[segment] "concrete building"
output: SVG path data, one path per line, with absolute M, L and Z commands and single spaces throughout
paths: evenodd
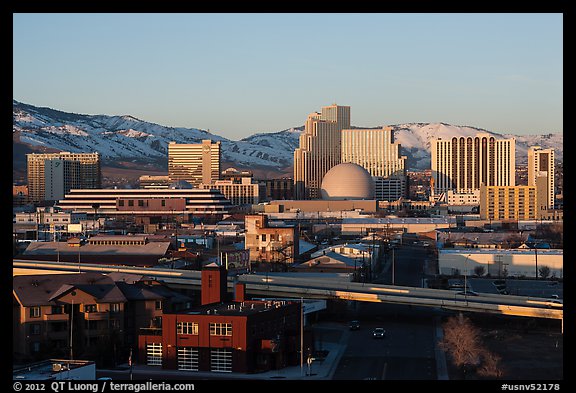
M 162 328 L 154 332 L 143 330 L 139 337 L 138 353 L 140 363 L 165 369 L 222 373 L 240 372 L 249 373 L 277 369 L 298 364 L 299 359 L 297 351 L 300 347 L 301 306 L 299 302 L 285 301 L 265 301 L 249 300 L 245 298 L 245 285 L 239 282 L 235 287 L 235 296 L 233 301 L 227 300 L 226 269 L 217 266 L 202 270 L 202 305 L 177 312 L 164 312 L 162 318 Z
M 321 112 L 315 112 L 309 115 L 306 121 L 304 132 L 300 135 L 299 146 L 294 152 L 294 169 L 295 195 L 296 199 L 315 199 L 320 198 L 320 186 L 325 174 L 334 166 L 341 162 L 341 130 L 350 128 L 350 106 L 339 106 L 335 104 L 330 106 L 322 107 Z
M 201 183 L 198 187 L 200 189 L 217 189 L 230 201 L 232 205 L 240 205 L 255 204 L 259 203 L 261 194 L 261 187 L 258 182 L 253 182 L 251 177 L 243 177 L 238 180 L 217 180 L 210 184 Z
M 228 213 L 231 204 L 219 190 L 186 189 L 77 189 L 69 192 L 64 199 L 58 201 L 57 206 L 62 208 L 84 213 L 111 216 L 150 217 L 179 216 L 186 220 L 191 216 L 220 217 Z M 94 205 L 99 206 L 95 211 Z
M 72 189 L 77 188 L 95 189 L 101 187 L 101 162 L 99 153 L 78 153 L 62 152 L 60 153 L 33 153 L 27 154 L 27 176 L 30 201 L 37 203 L 46 200 L 57 200 Z
M 168 175 L 171 181 L 185 180 L 195 187 L 202 183 L 209 184 L 214 182 L 220 179 L 221 151 L 221 141 L 213 142 L 210 140 L 202 140 L 202 143 L 196 144 L 179 144 L 171 141 L 168 145 Z
M 547 176 L 539 176 L 537 179 L 537 185 L 533 186 L 486 186 L 482 185 L 480 189 L 480 220 L 530 220 L 539 219 L 547 210 Z
M 431 159 L 433 190 L 434 195 L 438 195 L 454 189 L 457 193 L 468 193 L 480 189 L 481 183 L 490 186 L 515 186 L 515 139 L 498 139 L 487 133 L 480 133 L 473 137 L 454 137 L 450 139 L 435 139 L 431 145 Z
M 74 380 L 85 381 L 96 380 L 96 367 L 95 362 L 86 360 L 52 359 L 38 362 L 13 369 L 13 381 L 68 381 Z
M 143 175 L 139 177 L 139 188 L 144 189 L 166 189 L 170 188 L 171 184 L 173 183 L 167 175 L 154 176 L 152 175 Z
M 70 210 L 66 210 L 56 207 L 37 207 L 35 212 L 18 212 L 14 214 L 13 225 L 14 234 L 24 229 L 24 231 L 33 229 L 36 233 L 36 239 L 41 240 L 57 240 L 65 233 L 78 232 L 73 226 L 77 228 L 79 224 L 87 219 L 86 213 L 82 212 L 75 212 Z
M 528 150 L 528 186 L 536 186 L 538 177 L 542 177 L 546 178 L 546 186 L 543 192 L 547 194 L 546 201 L 546 207 L 549 209 L 553 209 L 555 200 L 555 173 L 554 148 L 544 149 L 539 146 L 531 146 Z
M 245 249 L 250 250 L 250 261 L 255 262 L 262 262 L 288 264 L 294 263 L 298 257 L 299 253 L 299 234 L 298 227 L 293 225 L 289 226 L 283 225 L 274 226 L 268 221 L 268 217 L 264 215 L 245 215 Z
M 285 177 L 287 178 L 264 179 L 259 182 L 264 183 L 265 191 L 264 198 L 260 199 L 269 201 L 274 200 L 290 200 L 294 198 L 294 180 L 291 178 Z
M 366 235 L 374 232 L 379 233 L 379 232 L 386 233 L 390 231 L 402 230 L 403 232 L 412 233 L 429 232 L 441 228 L 448 228 L 457 226 L 455 217 L 444 217 L 442 218 L 343 218 L 341 226 L 341 232 L 343 236 L 349 236 Z
M 393 201 L 406 196 L 406 190 L 407 184 L 405 163 L 407 156 L 400 156 L 400 144 L 394 142 L 392 127 L 384 127 L 380 129 L 343 129 L 341 133 L 342 142 L 341 157 L 341 163 L 355 163 L 366 169 L 374 179 L 375 187 L 375 199 Z
M 151 267 L 157 265 L 161 259 L 166 257 L 171 247 L 171 241 L 149 241 L 146 235 L 115 235 L 111 236 L 94 236 L 86 242 L 82 241 L 78 238 L 71 238 L 64 242 L 32 242 L 19 257 L 21 259 L 51 261 L 74 262 L 114 265 L 145 266 Z
M 480 203 L 480 189 L 469 192 L 462 192 L 458 193 L 453 190 L 448 190 L 446 194 L 446 202 L 450 205 L 473 205 L 478 206 Z
M 489 274 L 493 277 L 514 276 L 536 277 L 536 273 L 540 267 L 547 266 L 550 270 L 552 275 L 558 278 L 563 278 L 563 250 L 555 249 L 508 249 L 504 250 L 496 249 L 440 249 L 438 252 L 439 273 L 448 275 L 461 274 L 469 276 L 475 274 L 475 269 L 478 265 L 484 267 L 484 273 Z
M 264 207 L 263 212 L 270 213 L 293 212 L 304 213 L 327 212 L 331 212 L 336 217 L 344 216 L 339 212 L 356 212 L 373 213 L 378 210 L 378 201 L 374 200 L 308 200 L 304 201 L 300 200 L 274 200 Z

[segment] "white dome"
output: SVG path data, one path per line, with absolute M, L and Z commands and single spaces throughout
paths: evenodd
M 322 181 L 321 190 L 322 199 L 327 200 L 354 200 L 365 199 L 369 200 L 374 199 L 374 184 L 370 173 L 362 167 L 353 163 L 343 163 L 333 167 L 327 172 Z

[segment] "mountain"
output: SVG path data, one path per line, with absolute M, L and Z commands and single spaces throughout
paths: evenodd
M 249 169 L 268 174 L 288 173 L 293 160 L 293 150 L 298 147 L 302 127 L 295 127 L 276 132 L 255 134 L 236 142 L 201 129 L 164 126 L 138 119 L 129 115 L 119 116 L 75 114 L 22 103 L 13 100 L 13 161 L 15 170 L 25 168 L 25 153 L 39 151 L 99 152 L 102 156 L 103 165 L 139 168 L 143 171 L 153 167 L 159 170 L 167 170 L 167 148 L 170 141 L 181 143 L 199 143 L 203 138 L 222 142 L 222 159 L 225 163 L 240 169 Z M 395 140 L 401 144 L 401 154 L 408 157 L 407 168 L 415 170 L 430 168 L 430 143 L 435 137 L 449 138 L 453 136 L 463 136 L 474 135 L 478 132 L 487 132 L 499 138 L 509 138 L 513 135 L 502 135 L 470 126 L 457 126 L 441 123 L 409 123 L 393 126 Z M 516 136 L 517 164 L 525 163 L 527 159 L 527 147 L 537 144 L 545 148 L 551 147 L 555 149 L 557 161 L 562 161 L 563 134 L 547 134 L 543 135 Z

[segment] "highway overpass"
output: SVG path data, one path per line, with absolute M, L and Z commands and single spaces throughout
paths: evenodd
M 428 288 L 408 287 L 367 283 L 345 282 L 306 277 L 306 273 L 302 273 L 298 278 L 276 276 L 261 274 L 246 274 L 235 277 L 229 277 L 228 286 L 232 289 L 235 281 L 245 283 L 247 292 L 255 296 L 331 299 L 337 299 L 434 307 L 442 309 L 555 319 L 563 320 L 563 305 L 543 298 L 481 293 L 476 296 L 458 294 L 454 291 Z M 13 275 L 30 274 L 47 274 L 91 272 L 111 273 L 116 272 L 146 275 L 175 287 L 200 287 L 201 275 L 200 271 L 191 271 L 160 268 L 147 268 L 113 265 L 85 264 L 13 259 Z

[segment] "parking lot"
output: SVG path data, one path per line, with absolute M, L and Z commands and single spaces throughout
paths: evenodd
M 504 284 L 499 287 L 504 289 L 508 294 L 513 295 L 535 297 L 550 298 L 556 295 L 559 299 L 563 299 L 563 283 L 558 281 L 544 280 L 497 279 L 479 278 L 469 277 L 467 279 L 470 289 L 479 293 L 492 293 L 496 294 L 501 293 L 498 289 L 497 285 L 499 280 Z

